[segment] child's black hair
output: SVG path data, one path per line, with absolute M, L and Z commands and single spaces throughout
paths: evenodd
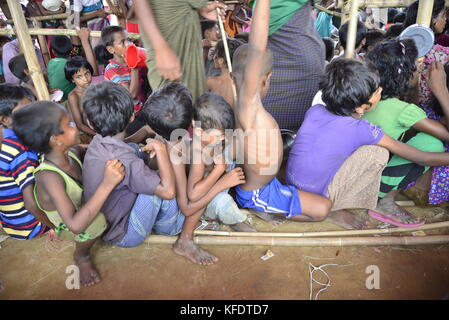
M 201 24 L 202 39 L 205 39 L 205 31 L 214 28 L 216 28 L 216 22 L 208 20 L 204 20 L 200 22 Z
M 399 12 L 397 9 L 393 8 L 388 8 L 387 13 L 387 23 L 393 23 L 394 19 Z
M 357 108 L 364 104 L 369 104 L 369 100 L 373 94 L 379 87 L 380 79 L 375 69 L 368 63 L 346 58 L 339 58 L 334 60 L 326 67 L 325 74 L 319 86 L 322 93 L 322 99 L 329 111 L 337 115 L 346 116 L 351 116 Z
M 11 39 L 9 36 L 1 35 L 0 36 L 0 46 L 2 46 L 6 43 L 12 40 Z
M 359 20 L 357 20 L 357 26 L 356 39 L 355 48 L 358 48 L 366 36 L 367 30 L 366 26 Z M 349 25 L 349 21 L 347 22 L 346 22 L 340 27 L 339 32 L 339 40 L 341 45 L 344 49 L 346 48 L 348 32 Z
M 234 113 L 231 107 L 222 96 L 213 92 L 207 92 L 196 99 L 193 109 L 193 119 L 200 122 L 201 127 L 203 130 L 216 129 L 223 131 L 223 132 L 228 129 L 234 129 L 235 122 L 234 117 Z
M 123 27 L 119 26 L 108 26 L 101 31 L 101 38 L 102 42 L 105 47 L 109 46 L 113 46 L 113 43 L 115 38 L 114 34 L 118 33 L 119 32 L 126 32 L 126 31 Z
M 416 1 L 408 7 L 406 15 L 406 18 L 404 22 L 404 29 L 413 24 L 416 24 L 417 17 L 418 11 L 419 1 L 420 0 Z M 432 13 L 432 19 L 433 19 L 437 18 L 440 13 L 444 10 L 445 10 L 445 0 L 434 0 L 434 3 Z M 433 30 L 433 23 L 431 23 L 431 27 Z M 423 1 L 427 1 L 429 0 L 425 0 Z
M 28 75 L 24 71 L 29 69 L 28 68 L 26 60 L 24 54 L 19 54 L 11 59 L 8 64 L 10 70 L 13 74 L 15 76 L 24 82 L 28 81 L 29 79 Z
M 397 13 L 393 20 L 393 23 L 404 23 L 404 22 L 406 18 L 406 13 L 402 12 Z
M 404 29 L 404 25 L 401 23 L 397 23 L 392 25 L 388 28 L 388 29 L 385 35 L 385 39 L 392 39 L 396 38 L 401 34 Z
M 65 78 L 70 82 L 74 81 L 73 80 L 73 76 L 82 68 L 84 68 L 89 70 L 92 75 L 93 73 L 93 69 L 89 62 L 88 62 L 86 58 L 79 56 L 75 56 L 67 61 L 64 67 Z
M 132 99 L 128 90 L 119 84 L 108 81 L 106 81 L 91 86 L 87 89 L 85 95 L 83 103 L 83 108 L 90 123 L 96 132 L 103 136 L 113 136 L 125 130 L 133 114 L 134 108 L 134 104 Z
M 39 153 L 47 153 L 51 151 L 50 142 L 50 137 L 64 133 L 60 126 L 60 122 L 67 113 L 63 107 L 53 102 L 47 101 L 38 101 L 29 104 L 12 114 L 13 122 L 13 128 L 18 138 L 27 146 L 31 149 Z
M 330 62 L 332 59 L 334 55 L 335 51 L 335 45 L 334 41 L 330 38 L 326 37 L 325 36 L 322 40 L 325 46 L 325 57 L 326 61 Z
M 228 38 L 230 39 L 227 39 L 229 52 L 231 61 L 232 61 L 233 56 L 238 47 L 244 44 L 244 43 L 238 40 L 232 38 Z M 223 40 L 219 40 L 216 45 L 215 49 L 215 53 L 218 59 L 219 58 L 223 58 L 224 60 L 225 65 L 227 66 L 227 62 L 226 55 L 224 47 L 224 43 Z
M 368 30 L 366 34 L 366 42 L 364 47 L 364 51 L 367 52 L 371 50 L 376 44 L 385 40 L 385 36 L 384 35 L 381 31 L 377 30 Z
M 27 87 L 22 86 L 17 84 L 6 83 L 2 83 L 0 86 L 0 116 L 10 116 L 13 110 L 19 103 L 19 102 L 25 98 L 27 98 L 31 101 L 37 100 L 32 90 Z
M 109 62 L 109 60 L 113 58 L 113 55 L 107 51 L 106 46 L 102 45 L 104 44 L 98 44 L 94 49 L 94 53 L 96 58 L 99 63 L 100 64 L 106 66 Z
M 109 26 L 105 28 L 101 31 L 101 37 L 102 43 L 98 45 L 94 48 L 94 53 L 96 57 L 100 64 L 106 65 L 110 62 L 108 61 L 113 58 L 113 54 L 112 54 L 107 50 L 107 46 L 112 46 L 115 39 L 115 34 L 119 32 L 127 32 L 122 26 Z
M 412 39 L 406 39 L 402 40 L 390 40 L 378 44 L 366 57 L 371 61 L 380 75 L 380 85 L 383 89 L 382 94 L 382 99 L 393 98 L 400 98 L 404 97 L 408 90 L 409 83 L 414 71 L 416 71 L 416 67 L 415 60 L 417 59 L 418 53 L 415 43 Z
M 186 130 L 190 127 L 193 115 L 192 96 L 188 88 L 182 84 L 176 83 L 170 83 L 153 92 L 144 105 L 143 112 L 144 118 L 147 123 L 154 131 L 165 139 L 170 140 L 172 132 L 177 129 L 182 129 Z
M 59 57 L 68 58 L 72 50 L 72 43 L 69 37 L 61 35 L 55 35 L 51 37 L 50 44 L 51 49 L 55 52 L 55 54 Z

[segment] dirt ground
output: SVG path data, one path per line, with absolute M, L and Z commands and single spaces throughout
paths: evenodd
M 214 299 L 246 300 L 283 299 L 309 299 L 310 291 L 309 263 L 317 267 L 326 264 L 338 264 L 322 268 L 329 274 L 331 286 L 319 295 L 319 300 L 346 299 L 449 299 L 449 244 L 414 247 L 302 247 L 235 246 L 202 246 L 219 257 L 219 262 L 211 266 L 198 266 L 173 253 L 170 245 L 152 245 L 145 243 L 135 248 L 119 248 L 100 242 L 95 245 L 93 254 L 96 265 L 103 279 L 101 283 L 92 287 L 68 290 L 66 286 L 67 277 L 66 268 L 71 265 L 74 244 L 66 241 L 54 244 L 42 239 L 19 241 L 9 238 L 0 243 L 0 278 L 5 288 L 0 294 L 0 300 L 11 299 L 187 299 L 195 300 Z M 330 223 L 300 223 L 288 222 L 275 227 L 253 216 L 252 223 L 259 231 L 288 232 L 298 232 L 332 230 L 342 230 Z M 421 209 L 413 207 L 409 210 L 431 222 L 449 220 L 448 209 L 436 208 Z M 367 290 L 366 281 L 374 272 L 367 267 L 375 265 L 379 268 L 379 289 Z M 265 261 L 259 258 L 270 248 L 275 256 Z M 426 231 L 426 234 L 449 234 L 449 229 Z M 328 279 L 318 271 L 314 275 L 316 280 L 326 283 Z M 369 219 L 373 227 L 380 226 L 375 220 Z M 315 284 L 313 294 L 323 287 Z M 367 216 L 362 211 L 357 214 Z

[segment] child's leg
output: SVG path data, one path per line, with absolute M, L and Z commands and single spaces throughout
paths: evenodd
M 330 200 L 320 195 L 309 192 L 298 190 L 298 195 L 300 200 L 302 213 L 287 219 L 294 221 L 305 222 L 315 222 L 322 221 L 327 218 L 332 204 Z
M 75 264 L 79 267 L 80 275 L 80 281 L 81 285 L 86 286 L 91 286 L 95 284 L 100 282 L 101 280 L 100 276 L 93 263 L 90 256 L 90 251 L 93 245 L 97 240 L 97 238 L 82 242 L 76 242 L 76 245 L 74 254 L 74 258 Z
M 335 175 L 328 188 L 329 197 L 333 204 L 328 220 L 333 223 L 348 229 L 358 229 L 362 228 L 366 225 L 367 221 L 345 210 L 351 208 L 375 209 L 380 185 L 380 179 L 382 172 L 388 161 L 388 150 L 377 146 L 362 146 L 353 153 L 344 163 Z
M 214 263 L 218 261 L 218 258 L 204 250 L 198 247 L 193 241 L 193 233 L 196 228 L 199 221 L 205 210 L 206 209 L 202 209 L 190 216 L 186 217 L 182 231 L 177 240 L 173 246 L 174 252 L 180 255 L 187 257 L 191 261 L 195 263 L 205 265 L 209 265 Z
M 151 232 L 153 228 L 161 207 L 162 199 L 154 195 L 139 194 L 132 209 L 129 217 L 128 228 L 124 237 L 121 241 L 114 244 L 121 247 L 133 247 L 142 243 L 148 236 Z
M 179 234 L 182 230 L 183 225 L 185 221 L 185 216 L 181 212 L 178 207 L 176 199 L 170 200 L 162 200 L 161 207 L 159 213 L 156 218 L 153 229 L 156 233 L 166 235 L 175 235 Z
M 234 231 L 243 232 L 252 232 L 257 231 L 249 225 L 244 222 L 247 218 L 247 214 L 239 209 L 233 198 L 226 192 L 221 192 L 214 197 L 214 198 L 208 205 L 204 214 L 208 218 L 214 220 L 218 219 L 225 224 L 229 225 Z

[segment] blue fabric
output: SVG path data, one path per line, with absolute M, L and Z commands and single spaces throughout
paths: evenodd
M 324 12 L 320 12 L 315 22 L 315 27 L 318 33 L 322 38 L 329 37 L 331 36 L 332 28 L 332 16 Z
M 102 1 L 98 1 L 98 2 L 92 5 L 83 7 L 82 11 L 80 12 L 86 13 L 96 11 L 104 8 Z
M 130 213 L 127 231 L 123 239 L 119 242 L 113 244 L 122 247 L 134 247 L 142 243 L 148 237 L 152 230 L 159 234 L 168 235 L 177 235 L 182 229 L 185 218 L 178 208 L 176 199 L 168 200 L 164 200 L 155 195 L 151 195 L 139 194 L 133 207 Z
M 257 190 L 247 191 L 241 189 L 240 186 L 236 186 L 236 201 L 241 207 L 269 213 L 276 213 L 283 214 L 288 218 L 301 213 L 301 205 L 297 190 L 295 187 L 288 185 L 282 185 L 275 177 L 271 182 L 262 188 Z

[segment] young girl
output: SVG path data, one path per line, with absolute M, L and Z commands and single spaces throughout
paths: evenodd
M 375 108 L 381 97 L 382 90 L 379 86 L 380 79 L 374 70 L 364 63 L 350 59 L 340 58 L 330 63 L 326 69 L 326 76 L 320 85 L 323 100 L 326 105 L 319 104 L 311 107 L 306 114 L 305 120 L 298 133 L 288 159 L 286 175 L 287 182 L 299 189 L 324 195 L 332 200 L 333 206 L 329 217 L 338 219 L 338 223 L 349 228 L 363 227 L 364 223 L 356 219 L 345 210 L 351 208 L 367 208 L 372 217 L 393 224 L 410 227 L 422 224 L 407 212 L 402 210 L 393 203 L 381 201 L 377 203 L 381 174 L 388 160 L 388 154 L 385 149 L 404 158 L 425 166 L 445 165 L 449 163 L 449 153 L 423 152 L 413 147 L 396 140 L 385 134 L 381 128 L 373 125 L 361 118 L 365 112 Z
M 390 40 L 376 46 L 367 57 L 375 66 L 380 75 L 382 91 L 382 98 L 375 110 L 366 113 L 364 118 L 373 124 L 382 127 L 385 133 L 396 139 L 403 140 L 402 137 L 406 131 L 412 128 L 420 132 L 406 143 L 426 152 L 444 152 L 444 147 L 442 141 L 449 142 L 449 132 L 445 126 L 439 122 L 428 118 L 423 110 L 417 106 L 400 100 L 406 95 L 411 83 L 417 80 L 416 66 L 417 50 L 413 40 Z M 430 180 L 432 172 L 429 167 L 420 166 L 397 156 L 393 156 L 383 173 L 379 197 L 394 201 L 394 197 L 399 191 L 418 179 L 415 187 L 423 192 L 428 191 L 430 187 Z M 426 203 L 417 203 L 423 205 Z
M 13 114 L 13 124 L 18 136 L 32 149 L 43 154 L 42 163 L 35 171 L 36 185 L 34 191 L 36 202 L 39 208 L 46 213 L 49 219 L 55 226 L 58 234 L 62 232 L 75 240 L 76 244 L 74 255 L 75 264 L 80 268 L 80 281 L 82 285 L 90 286 L 100 281 L 100 277 L 90 258 L 90 249 L 106 228 L 106 220 L 100 210 L 112 190 L 124 178 L 124 170 L 121 162 L 115 159 L 108 161 L 104 171 L 103 181 L 95 192 L 95 196 L 83 205 L 83 188 L 80 181 L 82 169 L 81 152 L 73 148 L 78 142 L 78 130 L 69 121 L 69 117 L 62 107 L 54 103 L 46 101 L 32 103 Z
M 227 103 L 229 103 L 232 108 L 235 104 L 234 100 L 234 96 L 232 86 L 233 84 L 230 72 L 227 63 L 224 47 L 223 40 L 220 40 L 217 44 L 215 50 L 214 60 L 215 68 L 221 69 L 221 73 L 219 76 L 211 77 L 207 78 L 207 90 L 217 93 L 224 97 Z M 234 39 L 228 39 L 228 44 L 230 57 L 232 58 L 235 51 L 239 46 L 243 44 L 241 41 Z

